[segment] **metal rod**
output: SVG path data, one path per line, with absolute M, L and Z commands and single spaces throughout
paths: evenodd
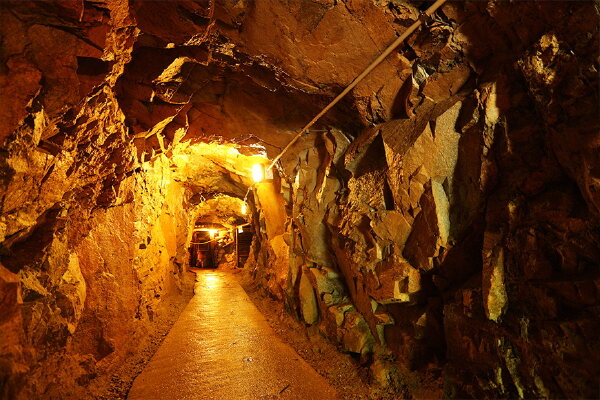
M 307 124 L 292 139 L 281 152 L 277 155 L 267 169 L 272 169 L 277 162 L 290 147 L 320 118 L 336 104 L 366 76 L 378 65 L 397 47 L 424 22 L 424 18 L 420 18 L 410 26 L 410 27 L 379 55 L 375 61 L 374 61 L 359 75 L 333 100 Z M 438 0 L 422 14 L 427 17 L 429 17 L 448 0 Z

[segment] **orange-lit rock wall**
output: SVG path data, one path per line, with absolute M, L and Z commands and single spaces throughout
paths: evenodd
M 136 175 L 121 181 L 120 194 L 131 197 L 127 202 L 89 211 L 84 220 L 73 209 L 80 204 L 65 202 L 61 217 L 55 217 L 59 227 L 40 231 L 40 224 L 31 228 L 36 236 L 25 238 L 13 246 L 22 252 L 21 258 L 6 256 L 2 259 L 3 285 L 11 295 L 3 297 L 2 327 L 12 334 L 3 337 L 1 349 L 5 398 L 82 398 L 107 384 L 111 372 L 132 352 L 142 349 L 153 329 L 152 322 L 161 311 L 161 301 L 166 297 L 180 295 L 182 274 L 187 261 L 186 242 L 191 221 L 182 203 L 183 187 L 176 183 L 165 184 L 162 175 L 153 171 L 142 177 Z M 170 171 L 165 168 L 156 168 L 164 173 Z
M 290 259 L 289 235 L 286 231 L 286 219 L 285 204 L 278 185 L 269 180 L 255 185 L 255 190 L 252 194 L 256 194 L 254 199 L 258 213 L 253 215 L 255 229 L 259 227 L 255 241 L 255 246 L 260 245 L 260 251 L 255 247 L 257 262 L 263 267 L 254 269 L 256 273 L 253 277 L 256 281 L 268 287 L 269 292 L 281 301 L 285 298 L 285 288 L 287 287 Z
M 2 100 L 0 130 L 2 141 L 0 243 L 1 298 L 0 313 L 0 397 L 8 399 L 49 398 L 88 398 L 109 383 L 111 372 L 131 353 L 143 348 L 153 327 L 151 322 L 161 311 L 161 299 L 180 295 L 182 271 L 187 262 L 186 249 L 190 224 L 188 211 L 194 206 L 183 186 L 170 180 L 170 161 L 156 156 L 152 163 L 141 164 L 115 92 L 115 85 L 129 61 L 135 34 L 126 4 L 82 8 L 82 2 L 12 2 L 2 4 L 2 66 L 0 77 Z
M 372 372 L 390 385 L 410 379 L 389 358 L 418 373 L 439 373 L 446 397 L 597 397 L 598 358 L 584 355 L 597 353 L 599 237 L 598 158 L 598 97 L 588 85 L 597 67 L 583 48 L 598 42 L 598 32 L 585 22 L 585 7 L 555 12 L 581 22 L 582 32 L 565 21 L 554 20 L 550 34 L 541 23 L 521 30 L 501 6 L 489 5 L 485 12 L 498 18 L 496 27 L 485 32 L 486 39 L 474 37 L 476 8 L 450 6 L 445 15 L 467 11 L 474 20 L 453 31 L 445 45 L 436 44 L 441 58 L 413 64 L 412 85 L 398 100 L 410 118 L 392 118 L 364 130 L 352 142 L 347 133 L 335 129 L 305 137 L 283 160 L 281 192 L 287 203 L 286 243 L 290 246 L 290 269 L 281 272 L 263 260 L 271 260 L 274 247 L 267 228 L 257 253 L 254 273 L 274 295 L 287 291 L 288 309 L 309 326 L 314 326 L 346 350 L 375 360 Z M 510 36 L 487 54 L 482 40 L 495 41 L 499 30 Z M 273 288 L 273 277 L 288 279 L 286 288 Z M 465 60 L 455 51 L 461 48 L 471 53 Z M 388 372 L 377 375 L 383 363 Z

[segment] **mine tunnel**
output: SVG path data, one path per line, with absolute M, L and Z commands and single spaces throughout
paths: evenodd
M 598 1 L 182 0 L 0 1 L 0 399 L 248 400 L 261 399 L 600 399 L 600 199 L 599 10 Z
M 248 211 L 248 205 L 245 200 L 251 187 L 249 187 L 245 197 L 241 200 L 235 197 L 220 194 L 210 199 L 205 199 L 197 212 L 198 217 L 195 221 L 189 249 L 189 265 L 193 268 L 217 268 L 222 264 L 229 267 L 242 268 L 248 257 L 252 240 L 252 229 L 247 217 Z M 262 168 L 261 164 L 255 164 L 258 168 Z

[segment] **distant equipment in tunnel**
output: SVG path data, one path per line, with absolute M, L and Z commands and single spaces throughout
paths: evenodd
M 189 249 L 190 255 L 190 267 L 195 268 L 218 268 L 222 263 L 223 254 L 231 254 L 233 257 L 230 266 L 239 268 L 243 267 L 249 255 L 253 236 L 253 231 L 252 226 L 248 223 L 244 223 L 246 224 L 233 226 L 229 229 L 221 225 L 216 224 L 202 225 L 196 225 L 194 229 Z M 233 246 L 235 250 L 227 252 L 228 246 Z
M 203 268 L 213 268 L 215 265 L 213 252 L 211 246 L 213 242 L 210 230 L 204 229 L 198 229 L 193 232 L 192 240 L 190 248 L 190 267 Z
M 227 231 L 222 225 L 214 224 L 205 225 L 196 225 L 194 229 L 189 249 L 190 253 L 190 267 L 203 268 L 217 268 L 218 264 L 216 256 L 217 242 L 223 233 Z

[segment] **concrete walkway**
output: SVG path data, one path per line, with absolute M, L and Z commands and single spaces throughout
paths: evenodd
M 128 396 L 129 400 L 212 400 L 250 400 L 265 399 L 331 400 L 336 398 L 336 391 L 289 346 L 280 340 L 237 282 L 235 277 L 227 273 L 216 271 L 200 271 L 197 276 L 196 293 L 181 315 L 148 365 L 136 379 Z

